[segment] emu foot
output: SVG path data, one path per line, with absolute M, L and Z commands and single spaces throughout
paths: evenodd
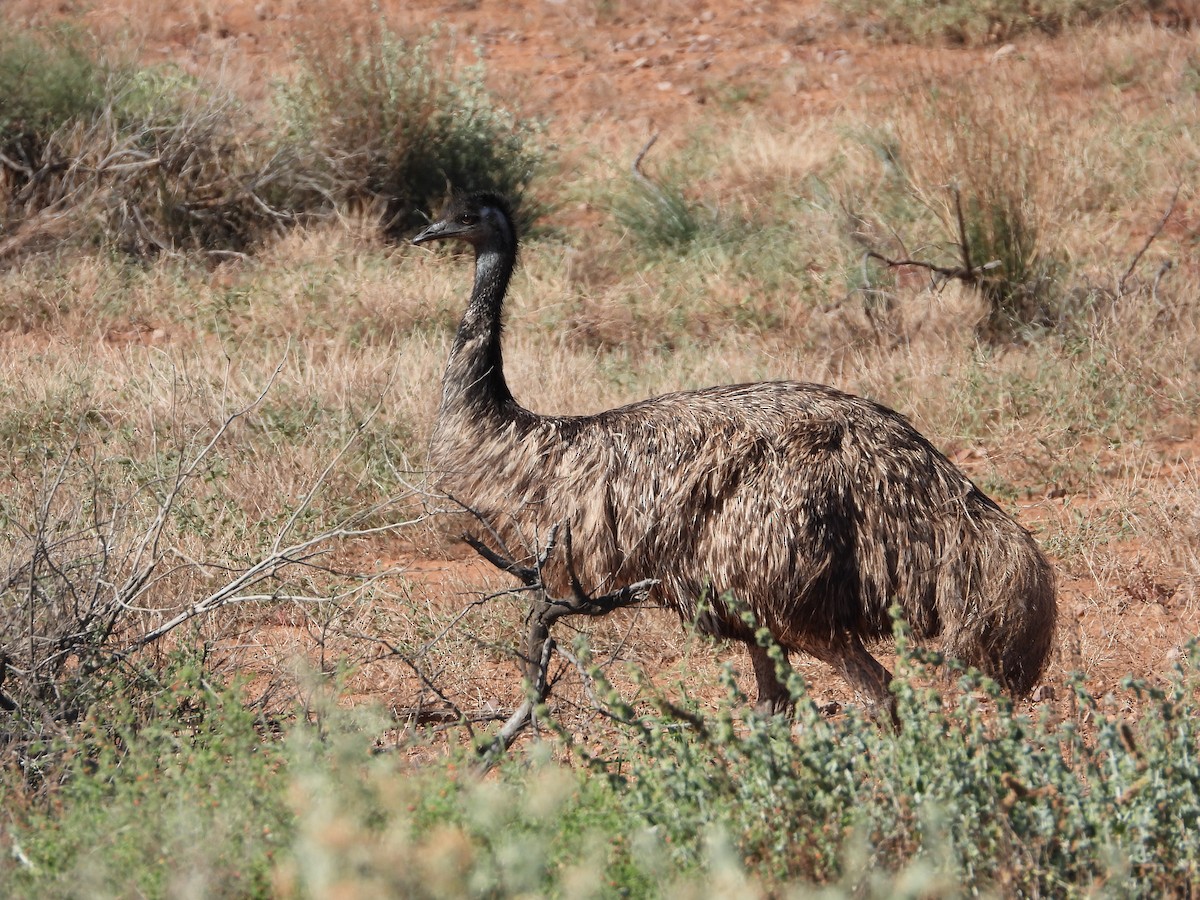
M 765 717 L 788 714 L 794 709 L 794 701 L 786 691 L 782 694 L 774 695 L 764 695 L 760 692 L 758 699 L 753 710 L 758 714 Z
M 765 716 L 771 716 L 790 713 L 794 707 L 794 702 L 776 667 L 776 662 L 771 658 L 766 649 L 751 642 L 748 646 L 757 685 L 758 699 L 754 708 L 756 713 Z M 785 652 L 782 667 L 786 673 L 790 669 Z
M 866 710 L 870 718 L 881 727 L 889 727 L 896 732 L 901 729 L 896 707 L 896 699 L 890 689 L 892 674 L 872 656 L 855 633 L 845 633 L 827 642 L 813 643 L 804 647 L 807 652 L 832 666 L 866 703 Z
M 886 728 L 897 733 L 901 731 L 901 721 L 898 715 L 895 697 L 889 694 L 886 699 L 875 699 L 867 708 L 868 714 L 872 721 L 881 728 Z

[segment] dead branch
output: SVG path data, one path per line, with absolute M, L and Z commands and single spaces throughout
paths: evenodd
M 331 550 L 346 541 L 392 532 L 412 523 L 387 516 L 399 499 L 391 497 L 353 511 L 314 534 L 297 534 L 299 516 L 312 502 L 378 410 L 378 404 L 302 489 L 299 507 L 278 527 L 256 559 L 194 559 L 174 542 L 174 511 L 186 500 L 222 440 L 265 399 L 284 367 L 281 361 L 262 388 L 247 402 L 230 406 L 223 397 L 220 411 L 210 428 L 182 439 L 172 454 L 159 453 L 153 406 L 149 431 L 155 466 L 153 478 L 127 492 L 103 490 L 102 461 L 81 450 L 79 437 L 46 469 L 29 524 L 15 523 L 12 554 L 0 585 L 13 602 L 1 634 L 0 709 L 15 703 L 27 720 L 74 715 L 77 687 L 113 668 L 138 669 L 138 680 L 153 676 L 151 669 L 141 670 L 138 653 L 153 647 L 172 630 L 227 606 L 284 601 L 310 608 L 336 609 L 373 588 L 386 573 L 351 573 L 332 563 Z M 158 599 L 174 595 L 173 585 L 184 572 L 195 572 L 209 588 L 174 608 L 165 608 Z M 315 589 L 304 580 L 316 573 L 335 578 Z
M 480 748 L 478 769 L 482 773 L 491 768 L 523 730 L 532 723 L 537 706 L 548 698 L 551 685 L 548 676 L 550 662 L 556 646 L 551 634 L 553 625 L 564 617 L 577 615 L 596 617 L 639 603 L 658 582 L 654 579 L 644 579 L 595 597 L 583 588 L 576 571 L 570 522 L 562 523 L 564 563 L 570 588 L 569 597 L 552 597 L 546 585 L 545 570 L 557 548 L 560 525 L 553 526 L 545 544 L 531 566 L 522 565 L 510 557 L 489 547 L 475 536 L 465 534 L 463 539 L 496 568 L 516 577 L 533 593 L 526 619 L 527 633 L 523 659 L 527 683 L 526 700 L 512 715 L 492 741 Z
M 1126 283 L 1134 271 L 1143 256 L 1164 229 L 1175 210 L 1181 188 L 1177 185 L 1166 210 L 1154 229 L 1150 233 L 1141 247 L 1134 256 L 1129 266 L 1118 282 L 1117 291 L 1117 298 L 1124 296 Z M 1160 268 L 1155 280 L 1155 289 L 1166 269 Z
M 441 701 L 447 714 L 453 716 L 455 722 L 461 722 L 466 728 L 469 736 L 475 737 L 471 722 L 482 720 L 478 717 L 472 717 L 463 712 L 453 700 L 439 687 L 437 683 L 418 663 L 414 658 L 386 639 L 377 636 L 359 633 L 349 635 L 359 640 L 374 642 L 382 646 L 390 657 L 400 660 L 409 668 L 425 688 Z M 422 656 L 427 648 L 422 648 L 417 655 Z
M 906 254 L 903 258 L 896 259 L 883 254 L 868 246 L 864 259 L 873 259 L 882 263 L 889 268 L 910 267 L 925 269 L 944 280 L 958 280 L 971 285 L 977 284 L 984 274 L 1003 265 L 1000 260 L 993 260 L 980 265 L 974 264 L 961 201 L 961 194 L 957 187 L 950 187 L 954 199 L 955 219 L 958 232 L 958 244 L 962 264 L 954 266 L 942 266 L 927 261 L 912 258 Z M 903 250 L 904 243 L 897 235 L 897 241 Z M 860 242 L 866 243 L 865 239 L 859 238 Z
M 1003 263 L 997 259 L 977 267 L 955 266 L 940 266 L 926 261 L 907 258 L 903 259 L 893 259 L 870 249 L 865 253 L 866 258 L 874 259 L 891 268 L 904 267 L 914 267 L 926 269 L 947 280 L 961 280 L 969 284 L 975 284 L 983 274 L 998 267 Z
M 642 168 L 642 162 L 651 148 L 656 142 L 659 136 L 659 132 L 654 132 L 641 149 L 635 158 L 632 164 L 632 172 L 635 178 L 647 186 L 653 189 L 657 189 L 658 185 L 653 182 L 644 172 Z
M 556 652 L 575 668 L 580 677 L 584 687 L 585 693 L 592 707 L 596 712 L 614 722 L 624 725 L 634 724 L 632 718 L 613 708 L 612 704 L 603 702 L 597 695 L 593 685 L 593 677 L 591 673 L 581 660 L 573 654 L 561 647 L 555 647 Z
M 482 712 L 466 717 L 458 708 L 442 708 L 434 706 L 416 705 L 418 706 L 394 708 L 393 714 L 410 726 L 435 725 L 448 727 L 466 723 L 481 723 L 497 721 L 505 717 L 502 712 Z
M 476 769 L 479 775 L 484 774 L 495 765 L 523 730 L 533 722 L 536 706 L 543 701 L 548 685 L 546 678 L 551 657 L 554 650 L 554 641 L 548 637 L 542 645 L 536 675 L 525 700 L 505 723 L 492 741 L 480 748 Z

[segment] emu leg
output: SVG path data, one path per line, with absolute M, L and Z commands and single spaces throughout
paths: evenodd
M 889 688 L 893 676 L 866 648 L 857 636 L 851 634 L 837 637 L 828 643 L 814 643 L 804 647 L 805 651 L 832 666 L 851 686 L 871 702 L 871 715 L 878 719 L 885 713 L 893 727 L 900 727 L 894 698 Z
M 756 680 L 758 698 L 755 707 L 756 711 L 765 715 L 774 715 L 786 712 L 792 706 L 792 699 L 787 689 L 778 676 L 775 661 L 771 659 L 766 649 L 751 641 L 747 643 Z M 784 663 L 787 667 L 787 651 L 784 650 Z

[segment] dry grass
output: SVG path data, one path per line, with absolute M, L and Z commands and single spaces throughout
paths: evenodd
M 933 64 L 911 76 L 884 70 L 843 106 L 802 116 L 790 98 L 760 110 L 709 108 L 701 125 L 668 133 L 646 164 L 651 173 L 681 165 L 688 199 L 709 203 L 747 226 L 734 240 L 654 257 L 611 214 L 639 143 L 601 119 L 551 124 L 565 166 L 550 179 L 561 203 L 526 252 L 511 291 L 505 349 L 510 384 L 519 399 L 542 413 L 592 412 L 670 390 L 770 377 L 828 382 L 895 406 L 1037 532 L 1061 566 L 1070 647 L 1052 677 L 1075 665 L 1110 682 L 1124 666 L 1146 673 L 1200 621 L 1195 414 L 1200 396 L 1200 338 L 1193 201 L 1200 124 L 1187 101 L 1198 77 L 1187 37 L 1139 25 L 1070 35 L 961 72 Z M 180 552 L 230 558 L 248 557 L 370 409 L 380 406 L 364 438 L 332 474 L 315 522 L 405 491 L 405 478 L 418 477 L 446 351 L 469 281 L 469 261 L 385 244 L 365 217 L 290 230 L 249 258 L 210 268 L 170 255 L 136 268 L 95 254 L 43 259 L 0 273 L 0 389 L 6 409 L 0 431 L 12 475 L 2 499 L 11 522 L 37 505 L 25 474 L 38 446 L 61 447 L 78 437 L 103 459 L 131 459 L 132 479 L 260 388 L 283 363 L 266 399 L 222 447 L 222 470 L 201 496 L 230 526 L 181 535 Z M 503 583 L 462 562 L 436 532 L 421 526 L 400 536 L 349 541 L 334 553 L 349 573 L 394 571 L 348 604 L 256 608 L 210 625 L 230 663 L 294 686 L 297 658 L 327 669 L 340 658 L 355 663 L 350 689 L 405 709 L 433 697 L 410 668 L 367 634 L 411 653 L 451 629 L 422 659 L 423 670 L 468 712 L 511 703 L 517 689 L 509 647 L 518 634 L 519 602 L 494 601 L 456 620 L 474 591 Z M 1022 342 L 981 347 L 974 336 L 988 308 L 977 292 L 958 284 L 931 285 L 925 272 L 871 270 L 863 261 L 864 240 L 931 259 L 955 255 L 950 185 L 1018 194 L 1037 231 L 1037 249 L 1062 262 L 1061 303 L 1072 305 L 1069 327 L 1055 321 Z M 596 626 L 595 650 L 675 673 L 697 690 L 717 686 L 716 665 L 734 651 L 692 641 L 667 615 L 645 613 Z M 1178 206 L 1116 296 L 1117 286 L 1179 185 Z M 819 665 L 801 662 L 802 673 L 834 696 L 849 700 Z M 159 617 L 188 603 L 195 584 L 162 601 Z M 1169 612 L 1150 630 L 1144 626 L 1157 607 Z

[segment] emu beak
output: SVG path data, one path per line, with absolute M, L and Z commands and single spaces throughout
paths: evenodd
M 440 220 L 430 224 L 412 238 L 412 244 L 420 244 L 432 240 L 449 236 L 447 233 L 447 224 L 445 220 Z

